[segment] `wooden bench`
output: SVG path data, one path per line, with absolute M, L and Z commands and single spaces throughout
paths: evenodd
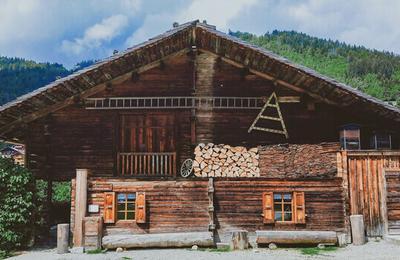
M 175 247 L 190 247 L 196 245 L 201 247 L 205 247 L 214 246 L 214 241 L 212 232 L 189 232 L 187 233 L 169 233 L 149 234 L 127 235 L 112 235 L 104 236 L 102 240 L 102 244 L 104 248 L 110 249 L 114 249 L 119 247 L 124 248 L 161 248 L 166 247 L 170 248 Z
M 277 244 L 320 244 L 333 245 L 337 244 L 337 236 L 336 232 L 332 231 L 256 231 L 256 240 L 257 244 L 268 244 L 272 243 Z

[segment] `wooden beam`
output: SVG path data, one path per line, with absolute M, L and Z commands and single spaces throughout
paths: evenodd
M 332 105 L 338 106 L 342 106 L 342 105 L 333 101 L 327 99 L 319 95 L 313 93 L 309 91 L 294 85 L 290 83 L 277 78 L 264 72 L 262 72 L 249 68 L 249 72 L 254 74 L 260 77 L 268 80 L 274 82 L 274 83 L 285 87 L 291 89 L 300 93 L 305 93 L 312 97 L 316 99 Z M 241 68 L 247 67 L 233 60 L 204 49 L 198 49 L 202 52 L 215 56 L 219 57 L 225 62 L 236 67 Z
M 88 169 L 76 169 L 76 179 L 75 202 L 75 207 L 74 226 L 73 243 L 74 247 L 82 247 L 84 243 L 83 238 L 83 220 L 86 215 L 87 201 L 87 187 Z

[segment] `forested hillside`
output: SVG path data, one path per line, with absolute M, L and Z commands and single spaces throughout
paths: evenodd
M 63 65 L 54 63 L 53 64 L 47 63 L 37 63 L 33 61 L 17 58 L 0 57 L 0 105 L 12 100 L 19 96 L 29 92 L 47 84 L 53 81 L 59 77 L 63 77 L 77 70 L 93 64 L 91 60 L 78 63 L 72 70 L 67 70 Z
M 354 46 L 336 41 L 322 39 L 309 36 L 305 34 L 292 31 L 273 31 L 262 36 L 258 36 L 244 32 L 228 32 L 232 35 L 254 44 L 262 47 L 287 58 L 292 61 L 313 69 L 323 74 L 348 84 L 371 95 L 386 101 L 393 101 L 398 104 L 400 103 L 400 56 L 388 52 L 384 52 L 368 49 L 364 47 Z

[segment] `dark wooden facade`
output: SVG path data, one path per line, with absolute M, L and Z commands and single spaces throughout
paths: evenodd
M 52 180 L 72 180 L 78 169 L 87 169 L 91 171 L 87 193 L 89 205 L 98 205 L 100 210 L 89 216 L 105 216 L 106 194 L 145 193 L 144 223 L 108 220 L 104 226 L 105 234 L 129 233 L 133 234 L 215 230 L 222 233 L 235 229 L 258 230 L 326 230 L 349 233 L 349 214 L 364 214 L 368 235 L 382 235 L 385 217 L 381 212 L 386 196 L 378 186 L 385 183 L 383 173 L 386 168 L 397 169 L 400 153 L 395 151 L 374 151 L 375 155 L 371 154 L 369 141 L 373 132 L 391 132 L 392 149 L 399 149 L 400 111 L 337 82 L 262 50 L 216 31 L 208 25 L 196 22 L 184 25 L 66 79 L 55 83 L 3 107 L 0 113 L 0 133 L 9 139 L 18 138 L 26 144 L 27 164 L 37 177 Z M 162 98 L 185 97 L 189 98 L 236 97 L 239 101 L 254 97 L 268 97 L 273 93 L 292 102 L 279 103 L 289 138 L 277 133 L 248 130 L 260 110 L 239 107 L 221 108 L 206 103 L 195 107 L 177 106 L 173 108 L 152 107 L 147 108 L 89 107 L 90 99 L 97 98 L 105 102 L 115 98 L 157 97 Z M 187 180 L 179 176 L 179 168 L 186 159 L 193 158 L 196 145 L 209 143 L 254 148 L 258 150 L 259 176 L 252 178 L 210 178 L 190 176 Z M 300 191 L 303 197 L 304 222 L 279 223 L 275 221 L 269 224 L 263 211 L 263 197 L 265 192 L 293 194 Z M 340 126 L 350 123 L 361 124 L 361 149 L 357 155 L 341 151 L 339 139 Z M 397 216 L 396 195 L 393 191 L 397 186 L 389 175 L 388 180 L 389 218 L 393 224 Z M 75 182 L 72 181 L 72 219 L 75 213 Z M 262 127 L 276 128 L 280 126 L 271 121 Z M 363 189 L 366 182 L 375 184 Z

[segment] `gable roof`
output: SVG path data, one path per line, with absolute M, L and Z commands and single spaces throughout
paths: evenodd
M 243 41 L 237 38 L 216 30 L 214 26 L 202 23 L 196 20 L 178 26 L 145 42 L 103 60 L 93 65 L 22 96 L 0 107 L 0 135 L 9 137 L 13 137 L 12 130 L 31 121 L 46 115 L 89 96 L 105 88 L 111 82 L 127 80 L 133 73 L 140 73 L 155 66 L 168 57 L 190 51 L 194 45 L 200 51 L 208 52 L 218 56 L 225 61 L 237 66 L 249 69 L 252 73 L 273 81 L 277 84 L 303 92 L 315 98 L 334 105 L 345 107 L 356 107 L 367 113 L 373 113 L 390 120 L 400 122 L 400 109 L 396 108 L 353 88 L 303 66 L 294 63 L 269 51 Z

